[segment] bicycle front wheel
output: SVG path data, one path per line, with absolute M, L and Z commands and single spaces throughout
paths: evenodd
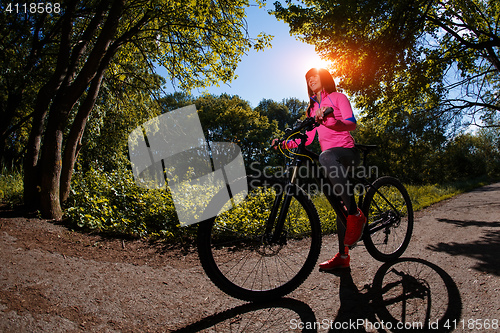
M 265 185 L 251 187 L 245 201 L 214 218 L 200 224 L 198 232 L 198 251 L 201 263 L 208 276 L 217 287 L 233 297 L 248 301 L 258 301 L 274 299 L 286 295 L 295 289 L 308 277 L 315 265 L 321 249 L 321 229 L 317 212 L 308 196 L 297 186 L 291 184 L 291 201 L 286 212 L 283 230 L 277 240 L 272 241 L 265 231 L 274 230 L 276 219 L 270 218 L 274 201 L 285 188 L 279 183 L 267 180 Z M 277 217 L 283 208 L 282 201 L 279 206 Z
M 367 192 L 363 206 L 363 211 L 367 218 L 367 224 L 364 231 L 363 240 L 367 250 L 374 258 L 380 261 L 386 262 L 394 260 L 400 257 L 406 249 L 410 241 L 414 224 L 412 203 L 406 189 L 396 178 L 390 177 L 381 177 L 374 182 Z

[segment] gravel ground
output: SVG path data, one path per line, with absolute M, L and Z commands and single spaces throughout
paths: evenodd
M 415 230 L 409 247 L 400 261 L 385 265 L 372 259 L 362 245 L 351 251 L 351 269 L 338 271 L 334 274 L 314 271 L 304 284 L 285 299 L 261 304 L 246 303 L 230 297 L 218 290 L 206 277 L 193 248 L 175 248 L 164 244 L 145 241 L 110 238 L 71 231 L 61 225 L 6 210 L 0 211 L 0 332 L 237 332 L 250 331 L 261 332 L 312 331 L 393 332 L 400 325 L 407 328 L 425 326 L 423 331 L 492 332 L 500 330 L 500 182 L 455 197 L 416 213 Z M 324 237 L 320 261 L 330 258 L 337 247 L 335 237 Z M 401 324 L 392 324 L 391 319 L 399 320 Z M 440 329 L 434 329 L 439 322 Z

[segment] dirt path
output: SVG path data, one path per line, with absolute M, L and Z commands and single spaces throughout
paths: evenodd
M 500 331 L 500 183 L 458 196 L 417 213 L 413 240 L 404 256 L 409 259 L 390 265 L 384 265 L 372 259 L 361 245 L 351 252 L 351 270 L 334 274 L 322 273 L 315 270 L 301 287 L 284 300 L 260 305 L 246 304 L 222 293 L 207 279 L 194 252 L 184 252 L 148 242 L 111 239 L 69 231 L 62 226 L 33 218 L 20 217 L 5 211 L 0 215 L 0 332 L 112 332 L 229 331 L 284 332 L 305 327 L 321 332 L 341 328 L 358 332 L 389 332 L 388 315 L 401 319 L 406 326 L 422 324 L 433 327 L 435 320 L 444 318 L 454 332 Z M 327 236 L 324 240 L 320 260 L 327 259 L 337 247 L 335 239 Z M 403 320 L 400 316 L 404 305 L 406 316 Z

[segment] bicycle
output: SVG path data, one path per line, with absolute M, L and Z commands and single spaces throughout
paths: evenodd
M 347 212 L 341 199 L 326 188 L 330 183 L 318 161 L 319 155 L 305 148 L 306 136 L 305 132 L 319 125 L 313 118 L 307 118 L 292 129 L 287 129 L 285 136 L 279 142 L 286 140 L 300 140 L 283 179 L 262 176 L 248 177 L 248 193 L 246 199 L 240 204 L 214 218 L 200 223 L 197 241 L 199 258 L 206 274 L 217 287 L 231 296 L 247 301 L 263 301 L 281 297 L 295 290 L 310 275 L 316 264 L 321 248 L 321 228 L 319 215 L 310 196 L 299 185 L 298 181 L 301 177 L 300 168 L 305 165 L 321 188 L 336 214 L 338 222 L 346 224 Z M 413 211 L 411 201 L 406 189 L 396 178 L 385 176 L 371 182 L 365 177 L 352 179 L 367 189 L 366 194 L 362 193 L 358 194 L 358 205 L 368 219 L 362 239 L 368 252 L 377 260 L 387 262 L 399 258 L 406 249 L 410 241 L 413 227 Z M 355 145 L 363 156 L 363 167 L 367 166 L 367 156 L 377 146 L 363 145 Z M 334 111 L 329 109 L 325 114 Z

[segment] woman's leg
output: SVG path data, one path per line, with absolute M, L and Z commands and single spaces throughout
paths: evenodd
M 341 254 L 345 254 L 345 248 L 344 241 L 345 237 L 346 227 L 342 221 L 341 219 L 337 218 L 337 229 L 339 248 L 339 253 Z
M 359 154 L 355 148 L 342 148 L 333 148 L 323 151 L 320 155 L 319 160 L 322 166 L 326 168 L 327 175 L 332 187 L 333 192 L 337 195 L 340 196 L 345 205 L 349 215 L 353 215 L 357 213 L 357 207 L 353 191 L 353 184 L 348 181 L 349 172 L 353 172 L 353 168 L 359 163 Z M 340 219 L 337 219 L 337 231 L 339 239 L 339 253 L 343 254 L 345 252 L 344 241 L 346 226 L 342 223 Z

